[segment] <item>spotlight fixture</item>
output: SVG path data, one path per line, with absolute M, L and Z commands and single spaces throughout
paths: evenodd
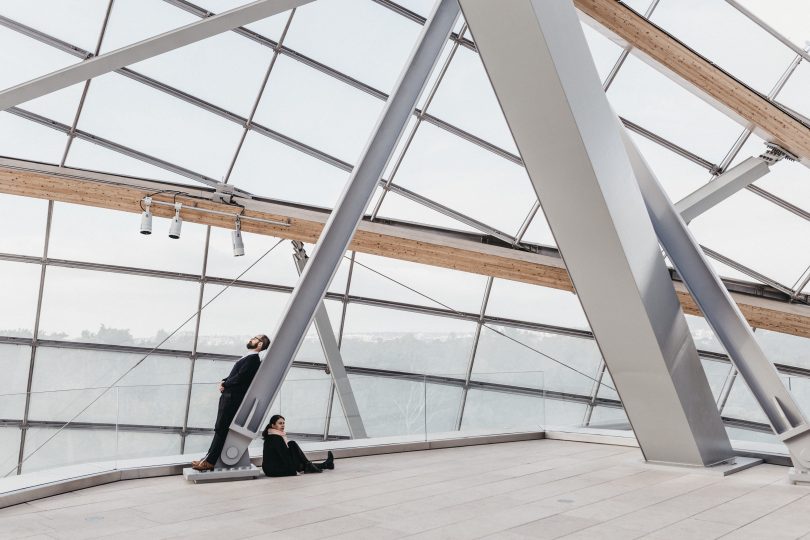
M 151 197 L 146 196 L 143 200 L 141 206 L 143 210 L 141 217 L 140 233 L 144 235 L 150 235 L 152 232 L 152 220 L 151 205 L 152 201 Z
M 236 257 L 243 256 L 245 252 L 244 251 L 244 246 L 241 233 L 241 225 L 239 216 L 237 216 L 235 222 L 235 229 L 231 233 L 232 237 L 233 251 L 233 255 Z
M 181 234 L 182 220 L 180 216 L 180 211 L 183 203 L 175 202 L 174 204 L 175 212 L 175 216 L 172 218 L 169 231 L 169 238 L 174 239 L 179 239 Z

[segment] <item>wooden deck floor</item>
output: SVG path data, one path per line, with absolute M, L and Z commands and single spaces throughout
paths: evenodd
M 0 538 L 221 538 L 335 538 L 383 540 L 390 538 L 547 538 L 588 539 L 611 538 L 720 538 L 773 539 L 810 537 L 810 488 L 788 485 L 786 468 L 766 464 L 726 477 L 677 469 L 642 466 L 638 449 L 564 441 L 542 440 L 364 457 L 338 460 L 336 470 L 317 475 L 202 485 L 189 484 L 180 476 L 113 483 L 0 510 Z

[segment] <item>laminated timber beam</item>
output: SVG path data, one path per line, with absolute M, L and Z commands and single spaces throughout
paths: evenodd
M 538 285 L 573 292 L 573 284 L 560 257 L 474 241 L 465 235 L 423 227 L 411 227 L 363 220 L 360 224 L 349 249 L 364 253 Z M 235 213 L 235 206 L 211 201 L 212 189 L 166 183 L 0 158 L 0 193 L 64 202 L 135 213 L 141 213 L 140 202 L 144 196 L 160 190 L 175 189 L 186 194 L 176 197 L 183 205 L 182 216 L 185 221 L 229 229 L 235 226 L 231 217 L 193 211 L 198 208 Z M 245 215 L 267 220 L 286 221 L 290 226 L 279 226 L 247 220 L 241 222 L 242 231 L 311 243 L 316 242 L 329 216 L 328 212 L 288 204 L 258 200 L 239 199 L 246 206 Z M 732 292 L 732 296 L 752 327 L 810 338 L 810 306 L 764 297 Z M 701 312 L 681 282 L 676 281 L 674 285 L 684 313 L 701 316 Z M 167 206 L 152 205 L 152 213 L 157 217 L 171 218 L 175 210 Z M 173 194 L 153 195 L 155 201 L 172 202 Z M 133 222 L 133 234 L 137 234 L 137 223 Z
M 798 156 L 803 165 L 810 166 L 810 126 L 717 66 L 645 18 L 617 0 L 574 0 L 575 7 L 585 16 L 583 20 L 608 37 L 623 46 L 631 46 L 634 54 L 746 127 L 751 128 L 766 141 L 778 144 Z

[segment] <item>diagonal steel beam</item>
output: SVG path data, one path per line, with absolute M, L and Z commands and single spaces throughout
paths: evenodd
M 194 22 L 182 27 L 67 67 L 0 92 L 0 110 L 5 110 L 9 108 L 95 77 L 205 39 L 243 25 L 263 19 L 310 2 L 311 0 L 258 0 L 251 3 L 203 20 Z
M 801 409 L 780 379 L 778 371 L 766 356 L 742 314 L 707 261 L 702 250 L 660 185 L 656 177 L 627 133 L 623 131 L 623 141 L 646 206 L 658 238 L 712 329 L 728 353 L 731 360 L 765 414 L 774 432 L 788 448 L 794 465 L 790 477 L 793 482 L 810 483 L 810 426 Z
M 498 3 L 487 0 L 459 0 L 485 68 L 557 243 L 597 342 L 623 402 L 646 460 L 706 467 L 733 458 L 733 452 L 673 286 L 621 140 L 620 129 L 605 96 L 571 0 L 519 0 Z
M 249 444 L 261 429 L 261 421 L 275 398 L 332 279 L 351 241 L 409 118 L 451 32 L 459 13 L 458 0 L 441 0 L 434 8 L 429 23 L 424 27 L 364 150 L 318 240 L 310 262 L 306 266 L 292 294 L 274 334 L 274 339 L 231 425 L 218 465 L 229 467 L 247 465 L 246 452 Z

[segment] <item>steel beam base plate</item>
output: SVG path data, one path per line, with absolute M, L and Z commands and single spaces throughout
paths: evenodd
M 251 464 L 251 466 L 230 468 L 216 468 L 210 471 L 198 471 L 191 468 L 187 468 L 183 469 L 183 476 L 189 481 L 195 483 L 203 483 L 253 479 L 264 475 L 262 470 Z
M 806 486 L 810 486 L 810 471 L 804 470 L 797 470 L 796 467 L 790 467 L 788 477 L 790 482 L 795 485 Z
M 649 461 L 643 462 L 646 467 L 658 468 L 676 470 L 682 472 L 685 470 L 699 474 L 715 475 L 720 476 L 728 476 L 763 463 L 765 461 L 759 458 L 736 456 L 731 460 L 711 466 L 703 467 L 694 467 L 682 465 Z

